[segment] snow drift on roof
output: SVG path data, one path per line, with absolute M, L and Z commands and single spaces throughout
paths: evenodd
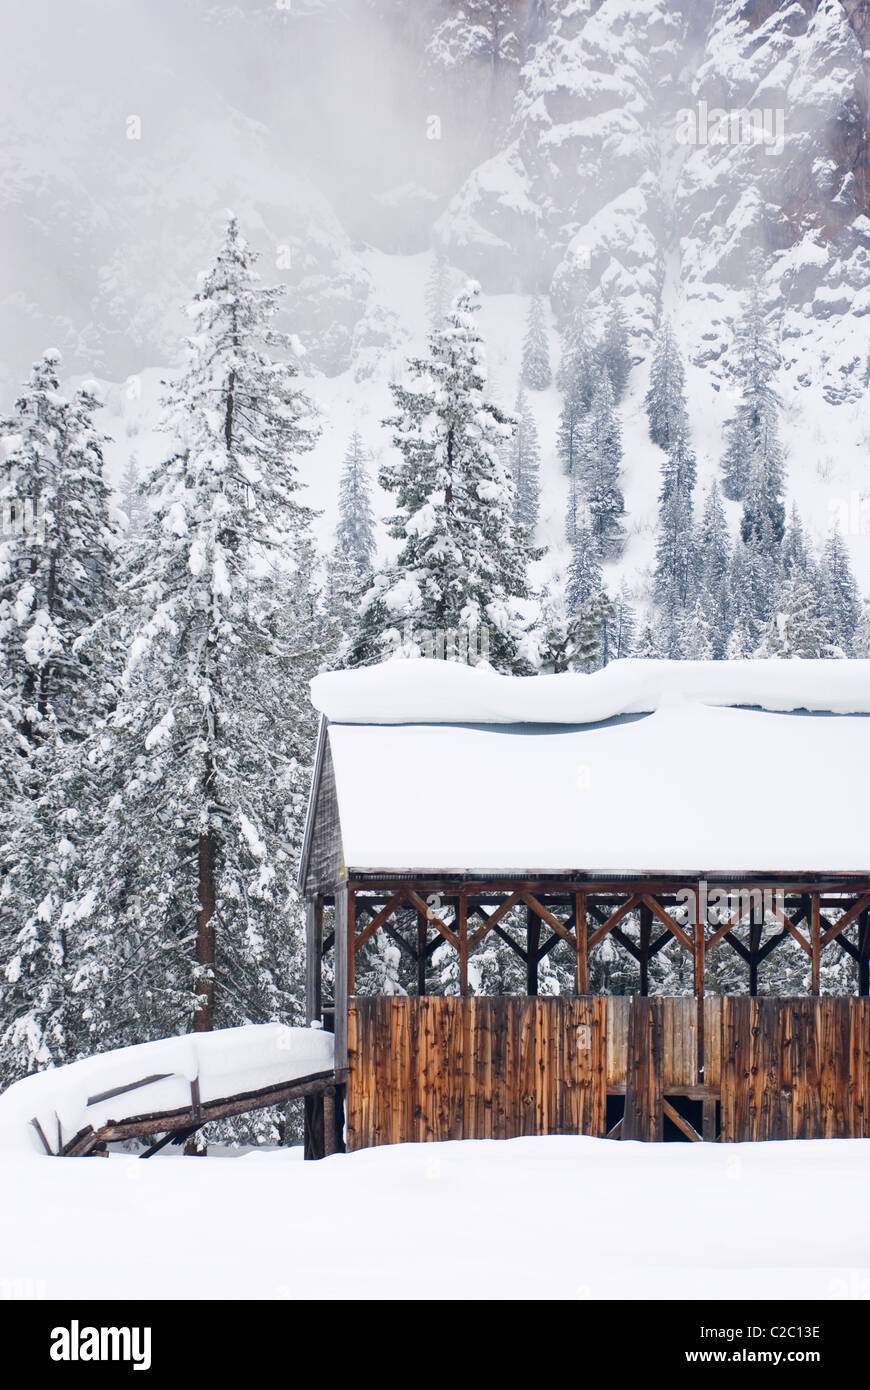
M 502 724 L 524 723 L 573 724 L 595 723 L 626 713 L 648 713 L 678 702 L 715 706 L 756 706 L 766 710 L 785 712 L 803 710 L 842 713 L 870 713 L 870 660 L 805 660 L 679 661 L 628 659 L 616 661 L 594 674 L 511 677 L 457 663 L 427 659 L 407 659 L 356 670 L 321 674 L 311 682 L 312 702 L 332 723 L 397 724 L 405 723 Z
M 755 872 L 866 872 L 870 864 L 865 792 L 870 780 L 870 719 L 677 705 L 653 713 L 580 728 L 453 727 L 440 723 L 396 726 L 329 724 L 329 738 L 334 761 L 343 854 L 349 872 L 445 873 L 736 874 Z

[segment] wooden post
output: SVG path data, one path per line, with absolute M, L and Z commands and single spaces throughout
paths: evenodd
M 754 998 L 758 992 L 758 974 L 759 954 L 761 943 L 762 923 L 757 920 L 758 912 L 753 899 L 750 909 L 749 938 L 749 995 Z
M 811 898 L 811 945 L 812 949 L 811 964 L 812 993 L 815 997 L 820 995 L 820 965 L 821 943 L 821 923 L 820 898 L 818 893 L 814 893 Z
M 344 883 L 335 888 L 334 970 L 334 1004 L 335 1070 L 344 1070 L 347 1066 L 348 1015 L 349 980 L 352 956 L 352 944 L 349 933 L 353 930 L 350 918 L 348 886 Z
M 467 911 L 467 895 L 463 892 L 459 893 L 457 907 L 459 938 L 460 972 L 460 995 L 465 997 L 468 993 L 468 934 Z
M 866 910 L 859 915 L 858 941 L 859 951 L 859 972 L 858 989 L 859 995 L 870 995 L 870 911 Z
M 540 933 L 540 920 L 531 908 L 527 908 L 527 958 L 526 962 L 527 984 L 527 996 L 536 996 L 538 992 L 538 976 Z
M 322 927 L 323 919 L 322 900 L 308 898 L 305 903 L 306 941 L 306 1020 L 309 1024 L 314 1021 L 320 1021 L 322 1017 Z
M 703 1084 L 705 1073 L 705 1012 L 704 1008 L 705 988 L 706 920 L 706 911 L 701 912 L 700 904 L 696 902 L 693 938 L 694 952 L 694 990 L 696 999 L 697 1019 L 697 1079 L 699 1084 Z
M 417 993 L 419 998 L 426 995 L 426 969 L 427 959 L 426 955 L 427 937 L 427 925 L 425 915 L 418 910 L 417 915 Z
M 652 912 L 646 903 L 640 905 L 640 938 L 639 942 L 640 960 L 640 996 L 649 996 L 649 954 L 651 938 Z
M 578 995 L 587 995 L 589 991 L 588 963 L 586 893 L 578 890 L 575 894 L 575 927 L 577 960 L 576 965 L 576 991 Z
M 347 973 L 348 983 L 347 988 L 349 998 L 355 994 L 355 965 L 356 943 L 355 908 L 355 891 L 348 888 L 347 893 Z

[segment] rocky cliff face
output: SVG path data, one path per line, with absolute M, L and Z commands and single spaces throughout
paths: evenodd
M 829 400 L 849 399 L 862 390 L 870 333 L 870 259 L 868 95 L 870 8 L 866 0 L 750 0 L 745 5 L 726 0 L 557 0 L 550 7 L 546 32 L 527 56 L 503 147 L 468 177 L 437 225 L 452 258 L 480 276 L 490 289 L 549 290 L 556 314 L 565 314 L 579 298 L 621 294 L 641 346 L 663 303 L 683 318 L 692 356 L 715 371 L 728 341 L 737 298 L 751 273 L 760 277 L 771 312 L 779 316 L 788 362 L 799 378 L 818 380 Z
M 365 245 L 401 257 L 440 242 L 455 267 L 478 276 L 488 292 L 542 290 L 561 320 L 578 301 L 622 297 L 641 356 L 663 307 L 678 320 L 689 352 L 717 383 L 739 300 L 750 273 L 759 276 L 794 382 L 813 383 L 833 402 L 853 400 L 864 387 L 870 335 L 870 0 L 414 0 L 295 0 L 291 6 L 176 0 L 120 9 L 109 0 L 81 0 L 73 26 L 64 0 L 45 0 L 36 12 L 4 16 L 4 51 L 13 54 L 0 95 L 0 191 L 5 201 L 0 297 L 5 327 L 0 383 L 7 398 L 37 352 L 55 342 L 71 369 L 117 377 L 172 357 L 195 270 L 208 259 L 224 208 L 233 207 L 289 291 L 285 326 L 299 334 L 317 370 L 369 374 L 380 350 L 401 341 L 402 328 L 378 301 L 366 264 Z

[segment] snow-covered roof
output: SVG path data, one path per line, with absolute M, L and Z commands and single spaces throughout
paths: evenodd
M 870 773 L 870 661 L 618 662 L 593 675 L 509 678 L 444 661 L 396 661 L 377 667 L 318 676 L 311 686 L 315 705 L 327 717 L 343 862 L 349 872 L 630 874 L 663 873 L 866 872 L 870 867 L 866 804 Z
M 631 659 L 615 661 L 596 673 L 522 677 L 502 676 L 490 670 L 447 661 L 412 659 L 393 661 L 361 669 L 322 674 L 311 682 L 312 702 L 331 722 L 375 724 L 420 723 L 480 724 L 531 723 L 585 724 L 598 722 L 621 714 L 650 712 L 679 701 L 714 706 L 747 706 L 782 712 L 803 710 L 839 713 L 870 713 L 870 660 L 804 660 L 677 661 Z

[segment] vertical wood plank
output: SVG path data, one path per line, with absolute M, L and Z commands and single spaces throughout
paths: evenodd
M 460 967 L 460 996 L 465 997 L 468 993 L 468 933 L 467 910 L 467 893 L 460 892 L 457 906 Z
M 320 899 L 307 898 L 305 904 L 306 956 L 306 1022 L 319 1021 L 322 1016 L 322 996 L 321 992 L 322 966 L 322 903 Z
M 347 1065 L 347 1049 L 349 957 L 352 953 L 348 950 L 350 926 L 348 888 L 344 882 L 335 890 L 334 967 L 334 1008 L 335 1064 L 336 1070 L 343 1070 Z

